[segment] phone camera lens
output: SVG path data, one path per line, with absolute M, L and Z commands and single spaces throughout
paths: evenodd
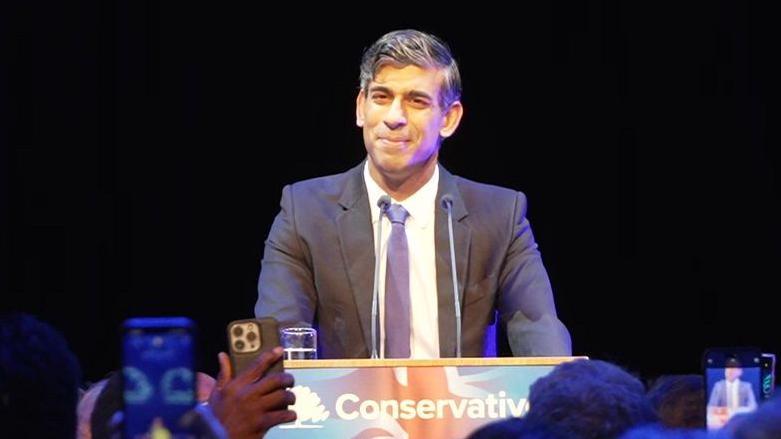
M 235 350 L 240 351 L 244 350 L 245 344 L 242 340 L 238 340 L 234 342 L 234 344 Z
M 252 332 L 248 332 L 246 338 L 247 340 L 251 342 L 256 340 L 257 338 L 257 337 L 256 333 Z
M 239 326 L 235 326 L 233 330 L 233 333 L 235 337 L 238 337 L 242 336 L 243 332 L 243 329 Z

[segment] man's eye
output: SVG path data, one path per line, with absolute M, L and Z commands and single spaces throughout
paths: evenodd
M 376 101 L 383 101 L 388 99 L 388 96 L 384 94 L 374 94 L 373 96 L 372 94 L 372 99 Z

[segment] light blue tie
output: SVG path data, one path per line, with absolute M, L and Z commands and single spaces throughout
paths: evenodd
M 388 242 L 384 306 L 385 310 L 384 324 L 385 330 L 385 358 L 410 358 L 410 302 L 409 279 L 409 258 L 408 245 L 405 230 L 405 222 L 409 214 L 400 204 L 392 204 L 387 211 L 387 215 L 392 225 L 390 236 Z

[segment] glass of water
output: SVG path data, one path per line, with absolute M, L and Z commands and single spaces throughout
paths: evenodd
M 306 327 L 291 327 L 282 329 L 281 334 L 281 343 L 284 350 L 284 359 L 289 360 L 317 359 L 317 333 L 314 328 Z

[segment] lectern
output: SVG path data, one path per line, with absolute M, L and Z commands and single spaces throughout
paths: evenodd
M 523 416 L 528 409 L 527 399 L 530 386 L 537 379 L 547 374 L 558 364 L 581 357 L 520 357 L 516 358 L 458 358 L 430 360 L 305 360 L 285 361 L 285 369 L 295 377 L 296 404 L 292 407 L 297 413 L 298 419 L 295 423 L 283 424 L 269 431 L 266 438 L 337 438 L 341 439 L 352 438 L 463 438 L 484 424 L 504 418 Z

